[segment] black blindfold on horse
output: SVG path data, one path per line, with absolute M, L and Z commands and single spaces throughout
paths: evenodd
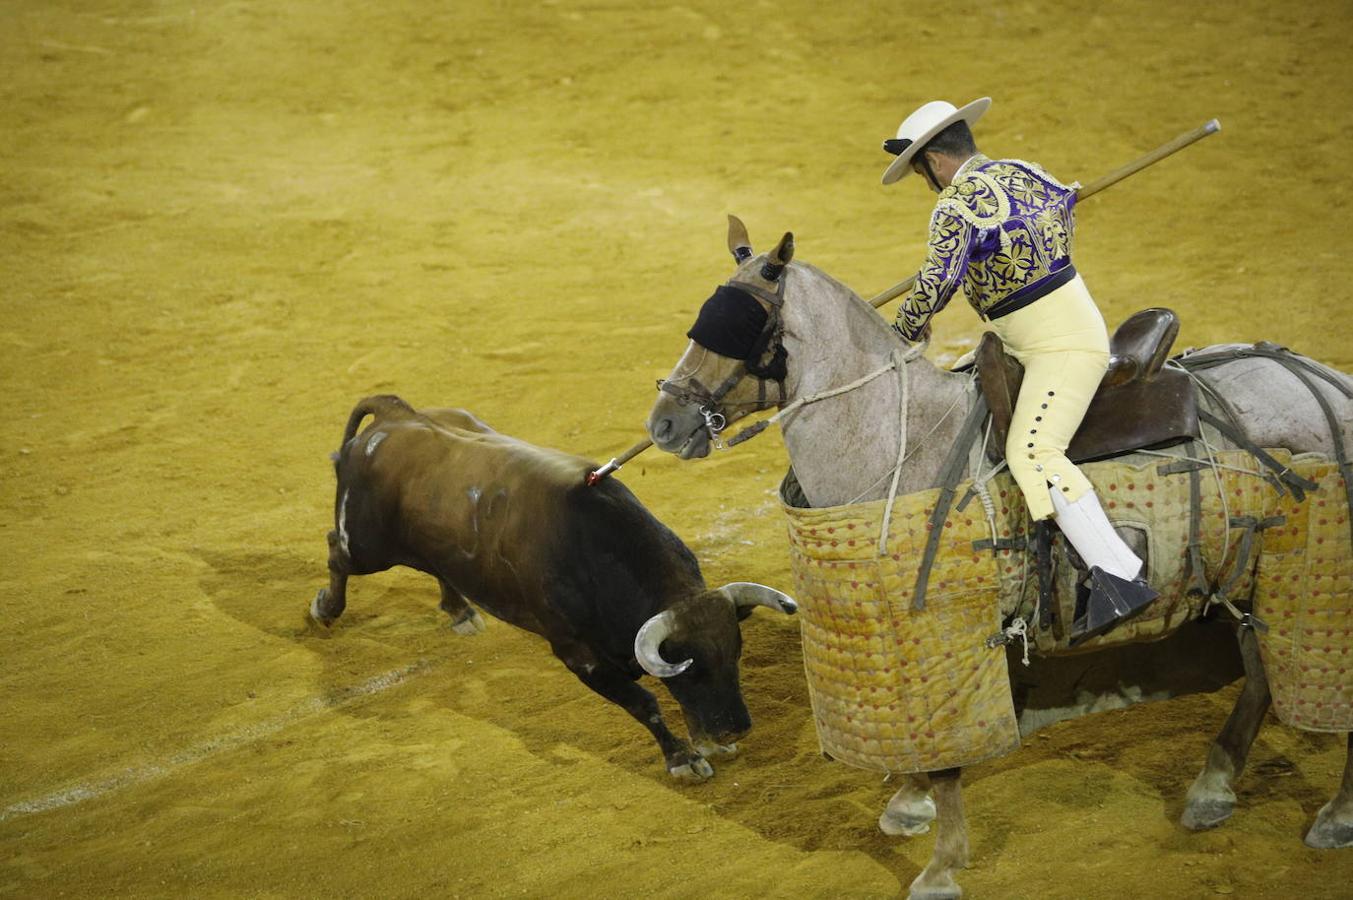
M 768 294 L 767 298 L 775 300 L 776 315 L 771 315 L 757 299 L 742 286 L 724 283 L 702 305 L 696 321 L 687 334 L 689 338 L 709 350 L 722 356 L 745 361 L 746 371 L 759 378 L 783 382 L 787 373 L 785 349 L 778 339 L 779 334 L 778 296 Z M 761 363 L 769 350 L 771 358 Z

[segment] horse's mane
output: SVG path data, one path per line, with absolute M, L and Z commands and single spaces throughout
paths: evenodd
M 854 305 L 858 310 L 869 314 L 865 319 L 877 326 L 880 330 L 891 331 L 887 322 L 873 307 L 852 289 L 829 274 L 809 263 L 796 261 L 790 263 L 790 269 L 807 275 L 821 282 L 833 297 L 840 297 L 842 304 L 847 306 Z
M 790 264 L 790 269 L 805 271 L 813 276 L 826 282 L 835 292 L 844 294 L 863 302 L 861 298 L 851 288 L 824 271 L 809 263 L 796 261 Z

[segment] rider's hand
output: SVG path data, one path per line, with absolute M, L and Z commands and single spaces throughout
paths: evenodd
M 918 337 L 914 340 L 906 335 L 898 324 L 894 322 L 891 327 L 899 337 L 907 344 L 929 344 L 931 337 L 931 327 L 929 322 L 926 323 Z

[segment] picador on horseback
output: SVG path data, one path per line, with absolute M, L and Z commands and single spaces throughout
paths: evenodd
M 1238 805 L 1233 787 L 1268 710 L 1293 728 L 1343 734 L 1353 752 L 1353 456 L 1353 376 L 1268 341 L 1211 345 L 1170 356 L 1180 321 L 1163 307 L 1138 311 L 1106 338 L 1103 319 L 1071 264 L 1072 205 L 1220 128 L 1215 119 L 1083 188 L 1059 184 L 1036 166 L 977 155 L 968 125 L 989 103 L 982 99 L 962 109 L 932 103 L 903 122 L 885 184 L 913 168 L 940 191 L 926 260 L 893 330 L 875 311 L 910 288 L 908 280 L 868 300 L 796 256 L 792 231 L 758 255 L 742 222 L 730 215 L 726 242 L 735 270 L 701 307 L 684 352 L 663 382 L 646 424 L 654 447 L 689 460 L 779 426 L 792 467 L 780 488 L 816 732 L 824 754 L 849 765 L 906 777 L 878 822 L 888 835 L 917 834 L 939 823 L 933 857 L 911 886 L 912 897 L 959 897 L 954 873 L 969 863 L 960 789 L 962 768 L 1014 750 L 1021 737 L 1055 720 L 1081 714 L 1081 676 L 1101 667 L 1124 703 L 1206 689 L 1206 679 L 1244 676 L 1245 685 L 1187 793 L 1180 823 L 1193 831 L 1220 826 Z M 972 364 L 944 370 L 923 355 L 928 322 L 960 286 L 988 324 Z M 1353 757 L 1350 751 L 1336 796 L 1318 811 L 1304 841 L 1312 848 L 1353 847 Z M 1052 661 L 1067 662 L 1077 698 L 1072 705 L 1012 687 L 1024 665 L 1051 683 Z M 1142 671 L 1161 676 L 1160 691 L 1137 683 L 1116 652 L 1130 644 L 1155 649 Z M 724 439 L 725 429 L 756 410 L 776 412 Z M 1231 653 L 1202 658 L 1219 636 Z M 1197 678 L 1175 664 L 1199 659 Z
M 926 103 L 906 118 L 884 148 L 896 157 L 883 174 L 883 184 L 892 184 L 914 170 L 940 196 L 931 218 L 927 257 L 909 294 L 898 307 L 894 328 L 906 341 L 928 341 L 931 319 L 961 286 L 972 306 L 1024 368 L 1023 381 L 1006 436 L 1005 459 L 1035 521 L 1052 518 L 1089 568 L 1089 594 L 1077 617 L 1077 637 L 1087 637 L 1144 608 L 1157 594 L 1139 578 L 1143 563 L 1112 527 L 1089 480 L 1067 457 L 1068 448 L 1109 365 L 1109 340 L 1103 317 L 1070 259 L 1077 185 L 1063 185 L 1036 164 L 1015 160 L 993 160 L 979 153 L 970 128 L 990 106 L 990 98 L 981 98 L 959 109 L 944 101 Z

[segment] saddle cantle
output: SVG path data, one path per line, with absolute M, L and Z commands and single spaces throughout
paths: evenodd
M 1177 315 L 1167 308 L 1150 308 L 1132 315 L 1116 330 L 1110 341 L 1111 363 L 1066 454 L 1074 463 L 1094 460 L 1146 448 L 1171 445 L 1200 436 L 1195 390 L 1187 373 L 1164 365 L 1180 326 Z M 975 358 L 981 387 L 991 411 L 993 438 L 986 449 L 993 462 L 1003 459 L 1007 435 L 1023 375 L 1023 366 L 1008 354 L 996 334 L 986 331 L 978 347 Z

